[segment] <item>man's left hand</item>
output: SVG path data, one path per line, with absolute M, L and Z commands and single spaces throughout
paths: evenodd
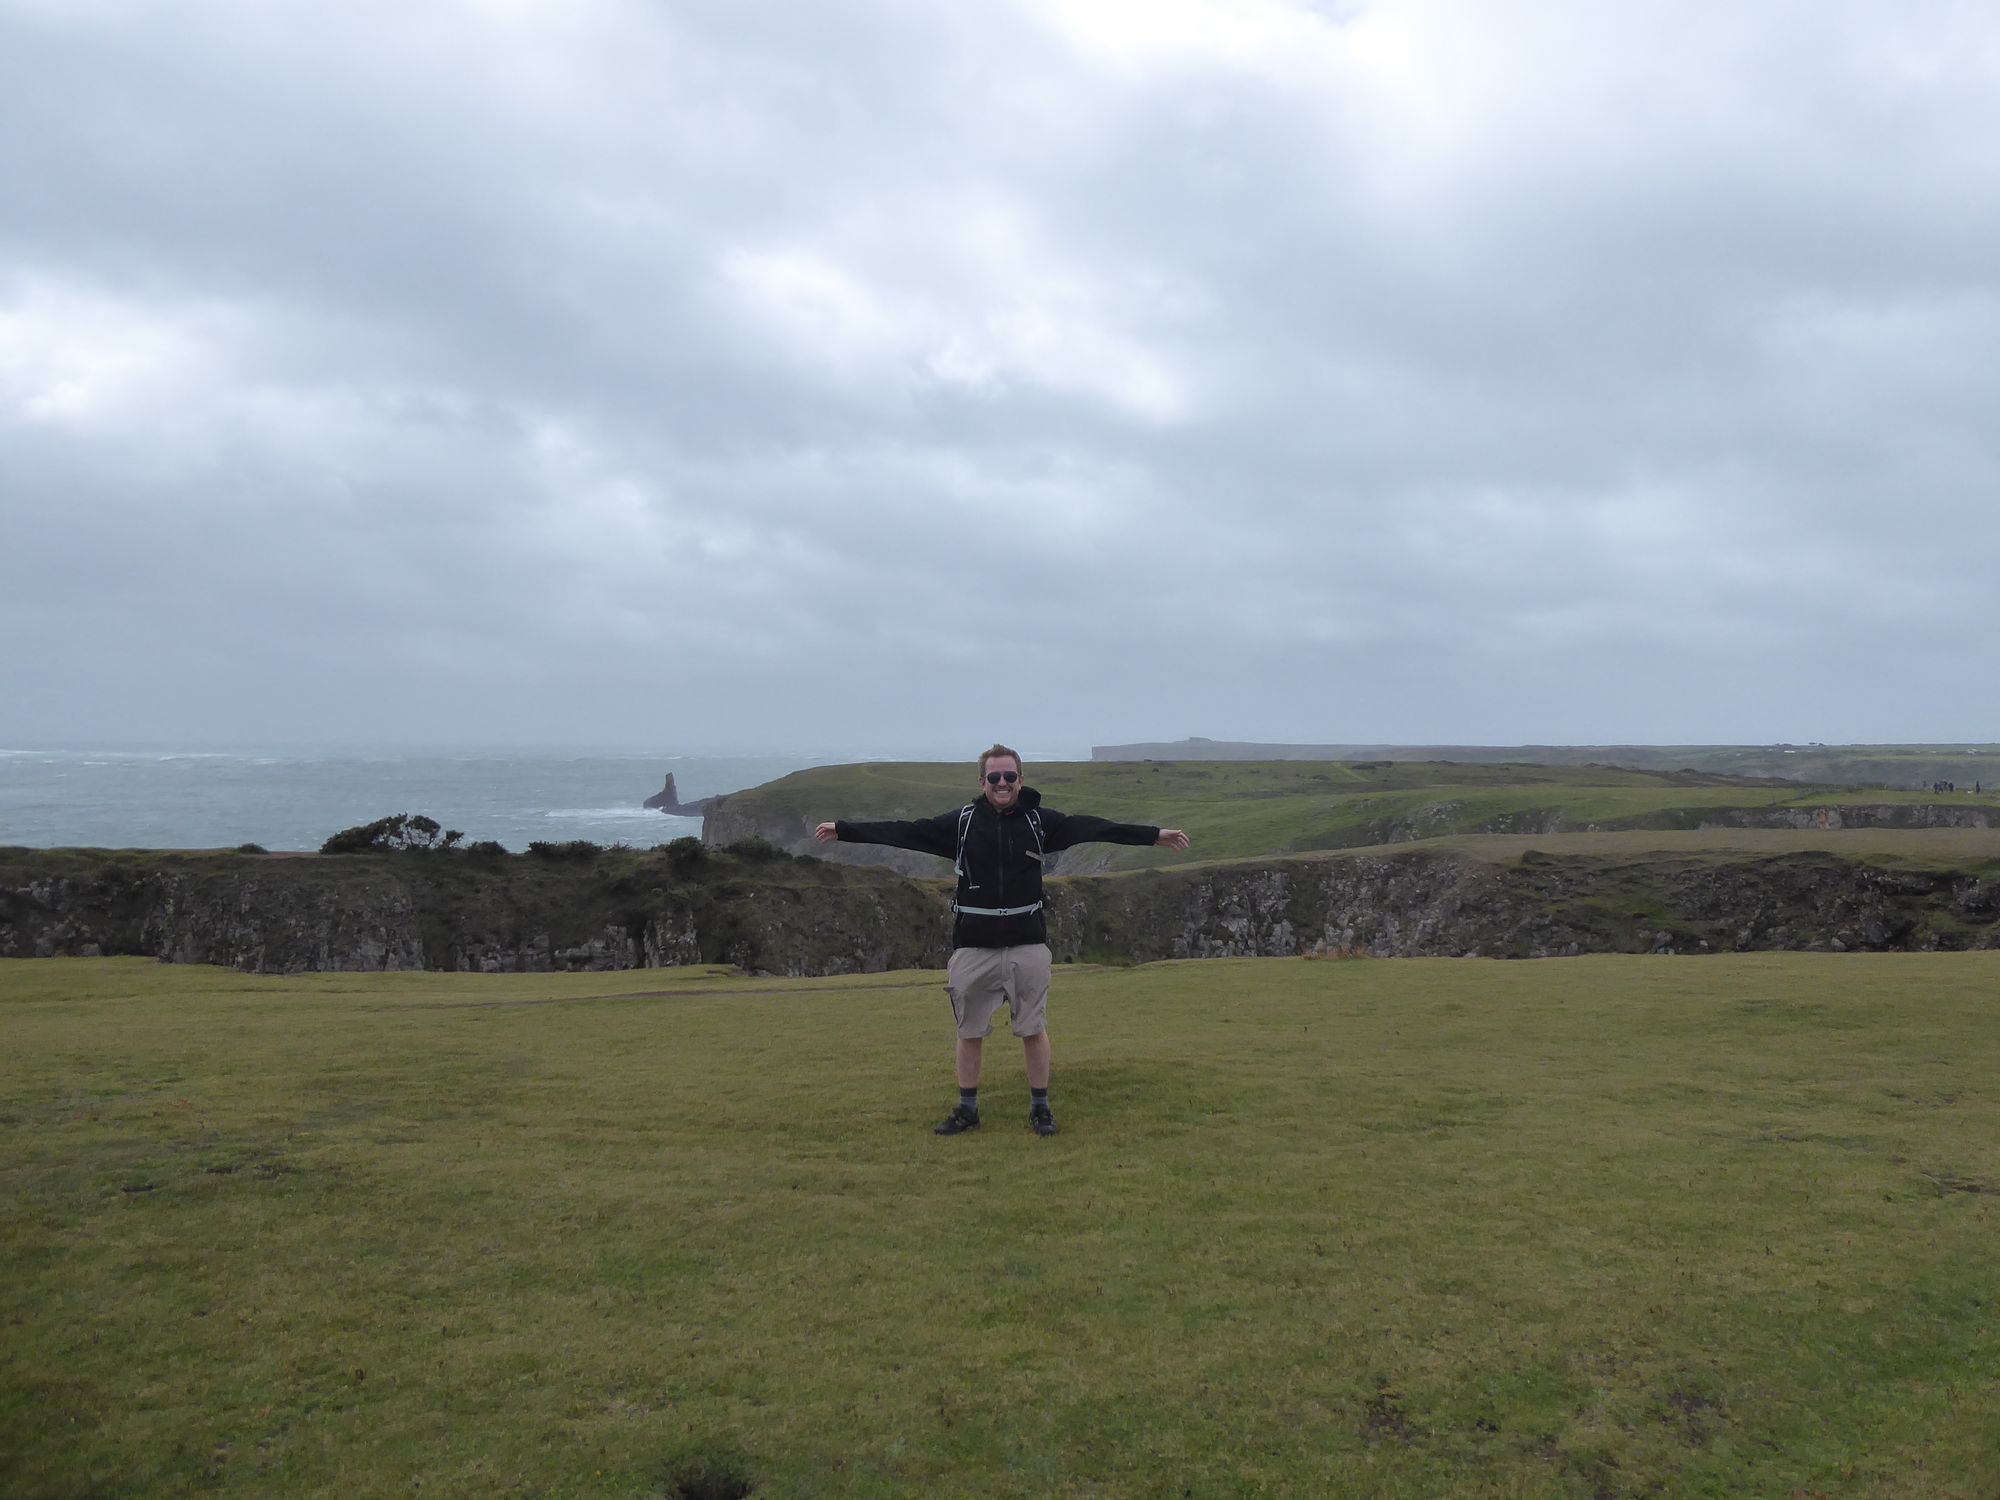
M 1189 847 L 1190 840 L 1186 833 L 1177 829 L 1162 829 L 1156 841 L 1157 845 L 1183 851 Z

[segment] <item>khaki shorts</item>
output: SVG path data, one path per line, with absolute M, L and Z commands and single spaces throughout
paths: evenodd
M 947 971 L 948 989 L 960 1039 L 981 1039 L 990 1034 L 995 1014 L 1003 1000 L 1009 1005 L 1012 1034 L 1022 1038 L 1039 1034 L 1046 1029 L 1046 1003 L 1052 979 L 1052 954 L 1046 943 L 998 948 L 958 948 L 951 954 Z

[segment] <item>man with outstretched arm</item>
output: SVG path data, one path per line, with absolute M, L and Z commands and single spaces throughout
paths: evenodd
M 1053 970 L 1043 912 L 1043 857 L 1088 841 L 1187 849 L 1189 837 L 1180 830 L 1128 824 L 1041 807 L 1039 792 L 1025 785 L 1018 753 L 996 744 L 980 757 L 979 798 L 960 809 L 921 821 L 821 822 L 814 830 L 816 840 L 882 844 L 953 859 L 957 883 L 948 987 L 956 1023 L 956 1071 L 960 1100 L 935 1132 L 951 1136 L 978 1127 L 983 1045 L 1001 1001 L 1008 1003 L 1012 1031 L 1022 1039 L 1031 1097 L 1030 1123 L 1038 1135 L 1054 1136 L 1057 1128 L 1048 1097 L 1051 1057 L 1044 1013 Z

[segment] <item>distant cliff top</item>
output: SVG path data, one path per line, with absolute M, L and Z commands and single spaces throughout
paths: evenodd
M 1778 743 L 1761 745 L 1526 745 L 1516 746 L 1259 743 L 1192 737 L 1177 741 L 1093 746 L 1093 762 L 1160 761 L 1330 761 L 1451 762 L 1471 764 L 1605 765 L 1652 771 L 1688 770 L 1829 784 L 1928 789 L 1940 781 L 1969 792 L 1976 781 L 1985 790 L 2000 780 L 2000 745 L 1985 743 L 1843 745 Z

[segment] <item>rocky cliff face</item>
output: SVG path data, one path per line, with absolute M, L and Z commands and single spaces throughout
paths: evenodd
M 1761 829 L 1822 830 L 1859 829 L 1986 828 L 1993 826 L 1991 810 L 1982 806 L 1894 803 L 1781 808 L 1697 807 L 1668 809 L 1631 818 L 1581 823 L 1556 808 L 1525 809 L 1477 822 L 1466 821 L 1462 803 L 1447 799 L 1426 805 L 1400 817 L 1380 819 L 1358 827 L 1339 847 L 1364 847 L 1409 842 L 1461 833 L 1506 835 L 1639 830 Z
M 556 867 L 521 856 L 487 863 L 449 854 L 301 858 L 8 851 L 0 860 L 0 957 L 133 954 L 261 971 L 424 969 L 471 971 L 605 970 L 713 962 L 795 976 L 942 966 L 948 946 L 947 886 L 784 857 L 709 855 L 691 868 L 655 853 Z M 1363 951 L 1379 956 L 1552 957 L 1588 952 L 1680 953 L 1761 949 L 1908 950 L 2000 947 L 2000 869 L 1922 870 L 1817 852 L 1719 859 L 1529 855 L 1502 864 L 1429 848 L 1052 880 L 1048 887 L 1049 942 L 1060 960 L 1114 961 Z
M 947 913 L 942 892 L 887 876 L 777 858 L 706 857 L 690 870 L 654 854 L 555 866 L 523 856 L 486 862 L 444 852 L 328 858 L 11 851 L 0 863 L 0 957 L 139 955 L 265 972 L 428 969 L 472 972 L 602 970 L 714 963 L 789 975 L 858 972 L 943 963 Z
M 1991 810 L 1978 806 L 1956 806 L 1927 803 L 1923 804 L 1879 804 L 1769 810 L 1719 810 L 1705 817 L 1699 827 L 1786 828 L 1827 830 L 1877 828 L 1904 829 L 1933 828 L 1992 828 Z
M 1764 949 L 1919 950 L 2000 946 L 2000 883 L 1987 874 L 1882 868 L 1821 854 L 1785 855 L 1718 863 L 1684 860 L 1612 861 L 1530 855 L 1507 866 L 1416 850 L 1401 853 L 1156 872 L 1056 883 L 1050 901 L 1051 944 L 1063 956 L 1145 959 L 1364 951 L 1377 956 L 1554 957 L 1589 952 L 1678 953 Z

